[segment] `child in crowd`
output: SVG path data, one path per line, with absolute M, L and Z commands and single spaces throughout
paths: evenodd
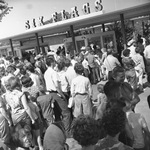
M 71 94 L 74 101 L 74 117 L 77 117 L 82 114 L 87 115 L 91 115 L 92 113 L 92 106 L 91 102 L 92 92 L 92 88 L 90 82 L 88 78 L 83 76 L 84 68 L 82 64 L 80 63 L 76 63 L 74 68 L 77 75 L 77 77 L 72 80 L 71 89 Z
M 123 67 L 119 66 L 118 66 L 114 68 L 112 72 L 112 76 L 114 81 L 117 82 L 121 82 L 122 84 L 125 80 L 125 71 Z
M 98 119 L 102 118 L 104 110 L 105 110 L 107 102 L 107 98 L 104 92 L 104 84 L 103 84 L 100 82 L 99 84 L 98 82 L 97 89 L 99 93 L 97 96 L 97 101 L 93 101 L 93 103 L 96 108 L 96 117 L 94 118 Z

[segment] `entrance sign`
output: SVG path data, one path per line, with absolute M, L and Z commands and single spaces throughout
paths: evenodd
M 71 9 L 70 15 L 69 13 L 67 14 L 68 13 L 64 10 L 63 10 L 60 12 L 61 16 L 61 21 L 64 20 L 77 17 L 79 16 L 78 10 L 77 6 L 73 7 Z M 37 24 L 35 19 L 34 18 L 31 22 L 31 26 L 29 21 L 28 19 L 25 23 L 25 27 L 26 29 L 30 29 L 31 27 L 35 28 L 36 26 L 40 26 L 44 25 L 44 17 L 42 16 L 43 17 L 39 17 L 37 21 L 39 22 Z M 94 6 L 95 4 L 95 10 L 96 12 L 104 10 L 103 9 L 102 0 L 95 0 Z M 82 10 L 83 14 L 86 15 L 84 14 L 89 14 L 91 13 L 90 9 L 90 5 L 89 3 L 85 3 L 84 5 L 83 3 Z M 58 14 L 59 13 L 55 12 L 51 15 L 52 23 L 59 21 L 58 20 Z

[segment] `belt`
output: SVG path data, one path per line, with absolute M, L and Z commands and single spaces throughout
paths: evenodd
M 74 95 L 87 95 L 87 93 L 77 93 Z
M 50 93 L 59 93 L 56 91 L 50 90 L 52 91 L 47 91 Z

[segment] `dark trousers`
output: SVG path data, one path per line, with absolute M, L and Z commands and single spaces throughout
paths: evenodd
M 59 113 L 60 113 L 62 117 L 62 122 L 63 122 L 67 135 L 70 131 L 70 128 L 72 119 L 71 118 L 71 114 L 66 101 L 57 94 L 59 93 L 54 93 L 52 92 L 50 93 L 54 100 L 55 100 L 54 109 L 55 112 L 54 112 L 56 115 L 56 119 L 57 117 L 60 118 L 58 117 Z

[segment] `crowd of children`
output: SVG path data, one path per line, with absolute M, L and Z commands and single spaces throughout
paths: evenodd
M 101 49 L 101 55 L 96 55 L 94 50 L 90 47 L 81 49 L 81 53 L 70 57 L 68 52 L 67 58 L 62 52 L 57 53 L 57 57 L 54 55 L 47 55 L 45 56 L 38 54 L 32 62 L 28 59 L 21 60 L 17 57 L 13 58 L 9 57 L 5 58 L 1 58 L 0 65 L 0 76 L 1 80 L 0 85 L 0 90 L 1 94 L 0 99 L 0 146 L 4 149 L 21 149 L 57 150 L 68 149 L 75 150 L 76 148 L 71 147 L 66 144 L 66 138 L 72 138 L 77 141 L 79 145 L 78 149 L 87 150 L 116 150 L 150 150 L 150 145 L 147 139 L 150 139 L 150 133 L 143 115 L 135 112 L 135 108 L 140 99 L 137 93 L 137 89 L 143 92 L 143 74 L 147 74 L 149 77 L 148 62 L 148 48 L 146 47 L 146 52 L 141 50 L 141 40 L 137 41 L 136 42 L 134 54 L 130 49 L 125 49 L 122 53 L 122 63 L 113 54 L 113 47 L 105 48 Z M 93 99 L 93 93 L 92 84 L 97 84 L 97 89 L 99 93 L 97 99 Z

